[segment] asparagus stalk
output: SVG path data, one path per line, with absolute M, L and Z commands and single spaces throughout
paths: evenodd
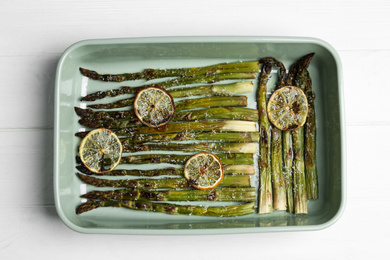
M 185 87 L 169 90 L 169 92 L 173 98 L 178 98 L 194 96 L 229 96 L 251 92 L 253 91 L 253 81 L 245 81 L 243 82 L 238 82 L 230 84 L 203 85 L 199 86 L 189 87 Z
M 256 132 L 256 126 L 255 122 L 242 121 L 236 120 L 227 120 L 223 121 L 201 121 L 191 122 L 175 123 L 167 124 L 162 127 L 155 129 L 147 127 L 131 128 L 118 130 L 114 130 L 120 135 L 126 135 L 134 133 L 145 134 L 152 134 L 169 133 L 201 131 L 230 132 Z
M 231 174 L 236 175 L 234 174 L 247 175 L 254 175 L 255 173 L 255 169 L 253 165 L 224 165 L 224 174 L 228 175 Z
M 165 154 L 144 154 L 142 155 L 125 156 L 121 158 L 120 164 L 160 164 L 162 163 L 178 165 L 184 165 L 186 162 L 192 155 Z M 223 165 L 244 165 L 253 164 L 254 162 L 253 154 L 217 154 Z M 76 163 L 82 164 L 80 157 L 76 155 Z M 109 164 L 109 162 L 107 159 L 106 163 Z
M 117 128 L 115 129 L 126 128 L 131 128 L 143 126 L 142 122 L 137 118 L 130 119 L 126 120 L 118 120 L 114 119 L 104 120 L 95 120 L 95 119 L 91 117 L 89 118 L 82 118 L 77 122 L 82 125 L 89 128 L 105 128 L 110 129 Z
M 253 121 L 258 121 L 258 110 L 244 107 L 216 107 L 212 108 L 202 109 L 196 110 L 184 111 L 176 112 L 171 121 L 188 121 L 208 119 L 223 119 Z
M 297 67 L 297 72 L 295 80 L 295 85 L 303 90 L 306 90 L 307 78 L 307 74 L 306 72 L 313 57 L 314 57 L 314 53 L 309 53 L 311 54 L 308 54 L 299 59 L 297 63 L 300 65 L 298 66 Z
M 203 219 L 205 220 L 201 222 L 198 221 L 194 222 L 187 221 L 189 222 L 168 222 L 156 223 L 151 226 L 147 226 L 150 228 L 159 229 L 176 229 L 174 230 L 183 229 L 199 229 L 197 230 L 206 229 L 211 229 L 222 228 L 226 229 L 237 228 L 250 228 L 257 227 L 256 222 L 250 218 L 246 219 L 242 219 L 238 220 L 234 218 L 230 218 L 223 221 L 211 221 L 207 219 Z
M 294 185 L 293 180 L 293 149 L 292 136 L 291 131 L 282 131 L 283 153 L 283 171 L 285 178 L 286 186 L 287 212 L 294 212 L 294 194 L 293 189 Z M 294 85 L 293 81 L 295 80 L 297 69 L 301 61 L 299 60 L 293 64 L 290 69 L 288 75 L 287 73 L 285 85 Z
M 102 179 L 77 173 L 77 175 L 84 183 L 92 185 L 98 187 L 115 187 L 132 188 L 155 189 L 172 189 L 191 188 L 186 179 L 184 178 L 173 178 L 151 179 L 150 178 L 144 179 L 134 179 L 130 180 L 128 179 L 116 180 Z M 250 187 L 250 175 L 226 175 L 223 179 L 219 186 L 220 187 Z
M 294 174 L 293 178 L 294 182 L 294 212 L 297 214 L 307 214 L 308 212 L 307 198 L 306 185 L 305 170 L 304 151 L 304 127 L 299 128 L 299 129 L 292 131 L 294 156 L 293 163 L 293 168 Z M 295 85 L 305 91 L 307 82 L 305 73 L 314 54 L 306 55 L 299 60 L 299 64 L 295 81 Z
M 75 111 L 77 115 L 83 118 L 88 118 L 92 120 L 101 120 L 106 119 L 110 120 L 123 119 L 134 119 L 138 120 L 136 117 L 134 110 L 118 111 L 95 111 L 91 109 L 85 109 L 77 107 L 74 107 Z
M 128 98 L 124 99 L 109 103 L 101 104 L 95 104 L 89 105 L 86 107 L 97 109 L 109 109 L 120 108 L 129 106 L 133 106 L 135 99 L 135 97 L 130 97 L 132 98 Z
M 178 111 L 192 109 L 207 107 L 216 107 L 223 106 L 221 107 L 239 106 L 243 107 L 247 106 L 247 96 L 217 96 L 215 97 L 207 97 L 192 99 L 186 99 L 175 102 L 175 111 Z M 125 99 L 114 102 L 103 104 L 98 104 L 88 105 L 89 108 L 100 109 L 112 109 L 125 107 L 129 106 L 133 106 L 134 98 Z
M 176 102 L 175 103 L 175 111 L 180 111 L 184 110 L 201 108 L 208 107 L 246 107 L 247 105 L 247 97 L 245 96 L 234 96 L 226 97 L 228 96 L 224 97 L 209 97 L 193 99 L 186 99 Z
M 255 61 L 251 61 L 247 62 L 237 62 L 218 64 L 208 66 L 192 68 L 166 69 L 146 69 L 141 72 L 132 73 L 114 74 L 100 74 L 95 71 L 90 70 L 82 68 L 80 68 L 80 72 L 85 76 L 94 80 L 98 80 L 112 82 L 121 82 L 131 80 L 142 80 L 140 79 L 149 80 L 167 77 L 186 77 L 204 75 L 215 75 L 229 73 L 244 73 L 248 72 L 256 73 L 259 69 L 259 62 Z
M 282 135 L 283 135 L 281 130 L 275 127 L 271 127 L 271 173 L 273 192 L 273 206 L 274 210 L 286 210 L 287 206 L 286 190 L 286 186 L 285 179 L 283 171 L 282 150 L 282 139 L 283 141 Z M 267 57 L 260 60 L 261 63 L 268 63 L 278 67 L 279 67 L 280 79 L 276 87 L 276 89 L 286 85 L 287 76 L 285 67 L 282 62 L 272 57 Z
M 308 99 L 308 103 L 309 107 L 307 120 L 305 126 L 305 171 L 306 183 L 307 195 L 308 199 L 318 199 L 319 195 L 318 179 L 316 161 L 316 122 L 315 109 L 314 105 L 315 95 L 312 89 L 312 84 L 310 76 L 308 71 L 306 71 L 306 78 L 307 82 L 306 89 L 306 94 Z
M 291 132 L 289 131 L 284 131 L 282 132 L 283 154 L 283 171 L 285 178 L 286 193 L 287 205 L 286 211 L 289 212 L 294 212 L 294 205 L 293 184 L 292 162 L 293 158 L 293 150 Z
M 304 133 L 301 129 L 294 130 L 292 134 L 293 140 L 293 150 L 294 154 L 293 163 L 294 198 L 294 212 L 297 214 L 308 214 L 307 201 L 306 184 L 305 175 L 304 150 Z
M 229 206 L 212 206 L 214 207 L 206 206 L 178 205 L 167 203 L 144 202 L 127 200 L 121 201 L 117 201 L 109 200 L 107 201 L 88 201 L 80 205 L 76 210 L 76 214 L 80 214 L 100 207 L 122 207 L 134 210 L 138 210 L 154 212 L 158 212 L 176 215 L 180 214 L 185 215 L 198 215 L 205 216 L 228 217 L 232 217 L 245 215 L 250 214 L 254 212 L 254 202 L 251 202 L 237 205 Z
M 273 191 L 273 204 L 274 210 L 286 210 L 287 206 L 286 194 L 285 179 L 283 174 L 282 165 L 282 131 L 273 127 L 272 130 L 271 153 L 272 153 L 271 157 L 271 161 Z
M 75 167 L 82 173 L 89 175 L 110 176 L 133 176 L 152 177 L 164 175 L 177 176 L 182 176 L 184 175 L 183 168 L 178 168 L 170 167 L 161 169 L 147 170 L 141 170 L 137 169 L 131 170 L 114 170 L 109 172 L 97 173 L 88 170 L 88 168 L 81 164 Z
M 121 141 L 124 146 L 129 145 L 134 145 L 135 143 L 158 142 L 178 141 L 199 140 L 213 141 L 234 142 L 259 142 L 259 132 L 224 132 L 220 133 L 216 132 L 182 132 L 184 133 L 162 134 L 146 135 L 142 134 L 138 134 L 134 135 L 130 138 L 121 138 Z
M 257 74 L 253 73 L 229 73 L 231 74 L 209 75 L 204 75 L 192 77 L 185 77 L 177 78 L 163 82 L 154 83 L 137 87 L 127 86 L 123 86 L 118 89 L 113 89 L 106 91 L 98 91 L 87 95 L 80 100 L 85 101 L 93 101 L 107 97 L 115 97 L 120 95 L 129 94 L 136 94 L 140 90 L 147 87 L 154 86 L 158 86 L 166 89 L 177 86 L 184 85 L 200 83 L 213 83 L 225 80 L 232 80 L 255 79 Z
M 253 81 L 245 81 L 228 84 L 212 84 L 189 87 L 176 88 L 169 91 L 169 92 L 173 98 L 179 98 L 193 96 L 229 96 L 237 94 L 241 94 L 251 92 L 253 89 Z M 133 88 L 124 86 L 122 87 L 111 91 L 107 91 L 106 96 L 118 96 L 119 94 L 123 94 L 128 87 L 127 93 L 134 89 L 139 90 L 134 92 L 135 95 L 140 89 L 138 86 Z M 93 93 L 82 98 L 81 101 L 94 101 L 101 98 L 104 94 L 97 95 Z M 167 82 L 174 85 L 181 82 L 187 83 L 181 79 L 177 79 L 166 82 L 160 83 L 156 85 L 162 85 L 166 88 L 173 88 Z M 244 74 L 244 77 L 252 77 L 252 74 Z M 150 84 L 149 86 L 155 86 L 156 84 Z M 141 88 L 148 87 L 145 86 Z
M 242 120 L 249 121 L 258 121 L 258 110 L 244 107 L 215 107 L 205 109 L 193 110 L 176 112 L 172 118 L 171 122 L 185 121 L 190 121 L 212 119 Z M 95 119 L 94 112 L 88 117 L 83 117 L 78 121 L 82 125 L 91 128 L 97 128 L 101 127 L 106 128 L 125 128 L 132 127 L 141 126 L 142 124 L 134 114 L 131 115 L 131 118 L 123 120 L 107 117 L 108 119 L 101 120 Z M 84 113 L 81 111 L 85 109 L 75 108 L 80 114 Z M 106 111 L 97 111 L 96 114 L 98 114 Z
M 250 121 L 258 121 L 258 113 L 257 109 L 246 108 L 240 107 L 216 107 L 210 108 L 176 112 L 171 121 L 189 121 L 207 119 L 234 119 Z M 76 114 L 84 119 L 91 121 L 107 120 L 106 125 L 112 128 L 117 125 L 121 125 L 123 123 L 117 123 L 119 119 L 130 119 L 124 124 L 133 124 L 139 121 L 136 117 L 133 110 L 123 111 L 95 111 L 91 109 L 86 109 L 75 107 Z
M 270 63 L 265 63 L 262 68 L 259 81 L 259 86 L 257 96 L 257 103 L 259 111 L 260 142 L 260 152 L 259 159 L 260 173 L 259 210 L 259 214 L 271 213 L 273 209 L 272 192 L 271 173 L 270 150 L 270 126 L 266 108 L 267 104 L 266 96 L 267 90 L 267 86 L 268 78 L 271 72 L 272 66 Z
M 128 176 L 126 175 L 137 176 L 152 177 L 164 175 L 179 176 L 184 176 L 184 168 L 178 168 L 170 167 L 161 169 L 147 170 L 141 170 L 137 169 L 131 170 L 114 170 L 109 172 L 99 173 L 95 173 L 90 171 L 83 165 L 79 165 L 75 167 L 82 173 L 89 175 L 112 176 Z M 237 174 L 244 175 L 251 175 L 255 174 L 255 169 L 253 165 L 224 165 L 224 174 L 227 175 Z
M 120 136 L 132 136 L 135 134 L 159 134 L 163 133 L 167 134 L 170 133 L 193 132 L 201 131 L 230 132 L 256 132 L 256 126 L 255 122 L 244 121 L 238 120 L 226 120 L 224 121 L 200 121 L 192 122 L 174 123 L 170 123 L 158 128 L 142 127 L 119 129 L 113 129 L 113 132 Z M 85 131 L 76 133 L 75 135 L 82 138 L 86 136 L 90 131 Z
M 129 156 L 121 158 L 120 164 L 157 164 L 161 163 L 176 164 L 184 165 L 191 155 L 162 154 L 161 154 L 144 154 L 146 155 Z M 253 158 L 253 154 L 217 154 L 223 165 L 224 164 L 240 165 L 243 164 L 253 164 L 254 162 Z
M 219 189 L 207 190 L 165 190 L 159 191 L 151 190 L 125 189 L 105 191 L 101 191 L 95 190 L 81 196 L 83 198 L 95 200 L 127 200 L 150 201 L 222 201 L 245 202 L 251 202 L 256 200 L 256 192 L 255 188 L 217 188 Z
M 255 154 L 257 151 L 257 143 L 242 143 L 238 142 L 234 143 L 208 142 L 204 142 L 202 143 L 173 143 L 151 144 L 127 144 L 123 146 L 123 152 L 128 152 L 132 153 L 142 151 L 152 151 L 156 150 L 163 151 L 169 151 L 176 150 L 174 151 L 193 152 L 200 152 L 223 153 L 251 153 Z

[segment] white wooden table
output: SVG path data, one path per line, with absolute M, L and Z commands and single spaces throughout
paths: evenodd
M 333 0 L 321 1 L 206 0 L 190 1 L 169 0 L 87 1 L 42 1 L 17 0 L 0 2 L 0 80 L 2 113 L 0 113 L 0 189 L 2 196 L 0 203 L 0 259 L 71 259 L 96 259 L 124 257 L 135 259 L 220 259 L 278 259 L 290 257 L 289 259 L 387 259 L 390 239 L 390 171 L 387 164 L 390 160 L 390 139 L 386 138 L 390 131 L 389 76 L 390 42 L 390 3 L 384 0 L 340 1 Z M 167 36 L 215 36 L 219 35 L 240 36 L 304 36 L 320 38 L 330 43 L 338 51 L 343 63 L 347 134 L 347 206 L 341 219 L 329 228 L 320 231 L 258 234 L 204 236 L 175 236 L 171 237 L 151 236 L 85 235 L 72 231 L 61 222 L 54 208 L 53 191 L 53 103 L 55 69 L 61 53 L 71 44 L 83 39 Z

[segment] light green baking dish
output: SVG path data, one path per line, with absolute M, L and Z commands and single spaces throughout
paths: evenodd
M 331 46 L 322 40 L 311 38 L 275 37 L 168 37 L 164 38 L 145 38 L 90 40 L 79 42 L 69 47 L 62 56 L 58 64 L 55 86 L 54 176 L 54 192 L 56 209 L 61 219 L 69 228 L 82 233 L 136 234 L 176 235 L 181 234 L 223 234 L 313 230 L 325 228 L 334 223 L 342 214 L 346 199 L 345 154 L 345 132 L 342 75 L 341 63 L 337 53 Z M 263 57 L 272 56 L 283 61 L 287 68 L 300 57 L 311 52 L 316 52 L 309 69 L 313 82 L 313 88 L 316 94 L 316 105 L 318 136 L 318 149 L 317 154 L 320 189 L 320 199 L 309 203 L 309 214 L 304 216 L 280 212 L 265 215 L 253 214 L 241 217 L 227 218 L 192 216 L 179 216 L 160 213 L 142 212 L 119 208 L 102 208 L 79 215 L 75 215 L 75 209 L 81 202 L 80 195 L 91 189 L 76 177 L 75 159 L 79 139 L 73 135 L 84 128 L 78 124 L 78 118 L 74 111 L 74 106 L 82 106 L 80 97 L 88 93 L 137 83 L 126 82 L 121 84 L 92 81 L 85 78 L 79 72 L 79 66 L 109 73 L 134 72 L 147 68 L 191 67 L 233 61 L 257 60 Z M 248 95 L 250 107 L 256 108 L 255 91 Z M 258 176 L 254 176 L 251 181 L 256 185 Z

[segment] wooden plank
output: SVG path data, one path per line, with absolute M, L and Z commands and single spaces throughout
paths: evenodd
M 388 93 L 389 89 L 387 77 L 388 60 L 390 59 L 390 50 L 379 50 L 375 51 L 341 51 L 340 56 L 343 64 L 344 90 L 345 109 L 347 124 L 351 125 L 364 124 L 370 125 L 373 124 L 390 124 L 390 108 L 388 98 Z
M 390 132 L 390 125 L 381 125 L 365 126 L 359 125 L 357 126 L 347 126 L 347 187 L 348 197 L 356 199 L 366 199 L 370 198 L 372 200 L 390 198 L 389 189 L 390 176 L 387 164 L 389 160 L 389 156 L 388 147 L 390 147 L 390 139 L 386 138 L 386 134 Z M 362 211 L 364 207 L 362 204 Z
M 27 128 L 52 127 L 54 120 L 54 86 L 55 74 L 59 55 L 56 54 L 52 55 L 48 54 L 46 55 L 16 56 L 6 56 L 0 57 L 0 70 L 3 76 L 0 79 L 0 84 L 2 92 L 0 99 L 3 108 L 7 108 L 6 112 L 0 113 L 1 128 Z
M 119 258 L 130 254 L 133 259 L 147 256 L 146 259 L 158 259 L 169 254 L 169 259 L 183 259 L 183 253 L 187 260 L 198 260 L 200 255 L 196 253 L 186 254 L 186 252 L 192 251 L 195 244 L 202 249 L 202 254 L 212 258 L 235 259 L 239 256 L 249 259 L 258 259 L 259 255 L 270 257 L 277 255 L 277 259 L 284 258 L 311 260 L 313 256 L 317 259 L 385 259 L 385 249 L 389 241 L 388 237 L 389 227 L 382 224 L 390 224 L 386 214 L 379 212 L 377 221 L 369 221 L 373 217 L 372 213 L 384 205 L 389 205 L 390 199 L 372 201 L 367 199 L 354 199 L 349 201 L 348 210 L 340 220 L 328 229 L 315 232 L 293 232 L 262 234 L 206 236 L 182 236 L 169 236 L 167 240 L 160 236 L 86 235 L 74 232 L 66 227 L 57 216 L 53 207 L 25 207 L 9 208 L 0 211 L 0 225 L 2 229 L 0 233 L 0 254 L 3 259 L 31 259 L 31 256 L 38 256 L 43 259 L 50 259 L 54 257 L 56 260 L 85 259 Z M 368 206 L 365 210 L 361 209 L 363 204 Z M 274 251 L 282 245 L 283 250 Z M 145 249 L 146 243 L 152 250 Z M 369 224 L 361 223 L 365 219 Z M 261 245 L 261 251 L 255 249 Z M 129 252 L 128 247 L 135 249 Z M 219 250 L 213 250 L 217 246 Z M 304 253 L 298 249 L 304 249 Z
M 0 131 L 0 139 L 2 143 L 0 147 L 0 155 L 1 175 L 0 188 L 2 195 L 2 200 L 0 200 L 0 207 L 20 207 L 42 205 L 54 205 L 53 190 L 53 134 L 52 130 L 15 130 L 13 131 Z
M 335 46 L 338 50 L 387 49 L 390 44 L 390 32 L 384 29 L 389 22 L 388 15 L 390 11 L 389 3 L 383 0 L 341 1 L 334 0 L 326 1 L 278 1 L 278 4 L 268 1 L 253 0 L 229 2 L 201 0 L 197 1 L 184 1 L 178 2 L 174 0 L 89 2 L 85 1 L 74 2 L 71 6 L 66 0 L 48 2 L 41 5 L 30 2 L 22 4 L 18 1 L 11 1 L 3 4 L 0 19 L 1 24 L 10 24 L 6 21 L 14 21 L 10 26 L 1 26 L 0 31 L 1 35 L 6 35 L 9 40 L 0 42 L 0 55 L 42 53 L 60 53 L 71 44 L 80 40 L 93 38 L 140 37 L 180 35 L 264 35 L 309 36 L 322 38 Z

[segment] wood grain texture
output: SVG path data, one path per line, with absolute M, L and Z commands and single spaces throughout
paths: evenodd
M 38 53 L 60 53 L 69 45 L 80 40 L 94 38 L 135 37 L 182 35 L 271 35 L 307 36 L 318 37 L 328 41 L 339 50 L 387 49 L 390 44 L 390 32 L 385 30 L 390 10 L 390 5 L 388 1 L 380 0 L 366 0 L 358 1 L 348 0 L 340 1 L 336 0 L 324 1 L 289 1 L 285 0 L 275 3 L 271 1 L 257 0 L 229 1 L 216 1 L 202 0 L 196 1 L 156 0 L 142 1 L 138 0 L 124 1 L 75 1 L 70 3 L 66 0 L 58 1 L 50 1 L 42 5 L 32 2 L 19 0 L 3 3 L 1 9 L 3 24 L 10 25 L 0 27 L 0 33 L 7 36 L 8 40 L 0 42 L 0 55 L 12 55 Z
M 2 166 L 0 178 L 0 190 L 2 191 L 4 199 L 0 201 L 0 208 L 5 207 L 46 206 L 53 206 L 54 202 L 53 195 L 53 130 L 29 130 L 0 131 L 1 148 L 0 165 Z
M 59 55 L 53 55 L 47 54 L 45 55 L 28 55 L 6 56 L 0 56 L 0 70 L 5 77 L 0 77 L 0 84 L 2 91 L 0 98 L 1 104 L 9 109 L 9 113 L 0 113 L 1 128 L 15 129 L 34 128 L 53 128 L 54 116 L 54 85 L 55 73 Z
M 30 259 L 38 256 L 42 259 L 93 259 L 127 257 L 151 259 L 189 259 L 261 259 L 387 259 L 387 246 L 390 242 L 389 231 L 390 177 L 387 166 L 389 158 L 390 105 L 387 99 L 390 94 L 387 79 L 390 56 L 390 2 L 383 0 L 276 1 L 253 0 L 232 1 L 213 0 L 183 1 L 175 0 L 69 1 L 17 0 L 0 2 L 0 72 L 1 103 L 0 124 L 0 188 L 3 198 L 0 202 L 0 259 Z M 71 44 L 84 39 L 105 38 L 170 36 L 201 36 L 231 35 L 288 36 L 304 36 L 320 38 L 332 44 L 339 53 L 343 64 L 344 90 L 347 130 L 347 206 L 340 220 L 325 230 L 310 232 L 183 237 L 83 235 L 70 230 L 61 221 L 55 212 L 53 194 L 53 133 L 54 81 L 56 65 L 61 54 Z M 193 253 L 193 244 L 202 249 L 202 255 Z M 298 253 L 297 248 L 304 248 L 305 254 Z
M 390 106 L 388 100 L 389 89 L 386 76 L 388 72 L 388 60 L 390 57 L 390 50 L 361 50 L 359 51 L 343 51 L 339 52 L 343 65 L 346 120 L 348 125 L 390 125 L 390 116 Z
M 86 235 L 75 232 L 64 226 L 57 216 L 54 207 L 22 207 L 12 208 L 12 215 L 0 210 L 0 220 L 11 224 L 2 226 L 0 245 L 0 256 L 4 259 L 31 259 L 31 256 L 38 256 L 42 259 L 52 259 L 54 255 L 57 260 L 78 259 L 114 259 L 130 255 L 136 257 L 142 256 L 146 259 L 163 259 L 167 256 L 171 259 L 183 259 L 180 254 L 184 254 L 186 259 L 192 260 L 213 258 L 235 259 L 239 257 L 247 259 L 258 259 L 259 255 L 268 259 L 277 259 L 284 258 L 293 259 L 312 260 L 314 255 L 318 259 L 386 259 L 385 249 L 388 244 L 388 229 L 383 227 L 384 224 L 390 224 L 385 213 L 379 213 L 378 218 L 382 221 L 373 221 L 368 225 L 361 221 L 370 214 L 362 215 L 361 205 L 369 200 L 351 199 L 343 218 L 330 228 L 320 231 L 259 234 L 204 236 L 134 236 L 112 235 Z M 372 201 L 366 209 L 372 211 L 390 202 L 389 198 L 376 201 Z M 193 250 L 193 244 L 202 249 L 203 255 L 207 255 L 207 258 L 194 253 L 188 254 L 188 252 Z M 297 248 L 305 248 L 305 254 L 297 252 Z M 282 245 L 284 250 L 274 251 Z M 105 250 L 95 250 L 96 247 Z M 219 251 L 211 248 L 218 247 Z M 25 250 L 20 250 L 21 246 Z

